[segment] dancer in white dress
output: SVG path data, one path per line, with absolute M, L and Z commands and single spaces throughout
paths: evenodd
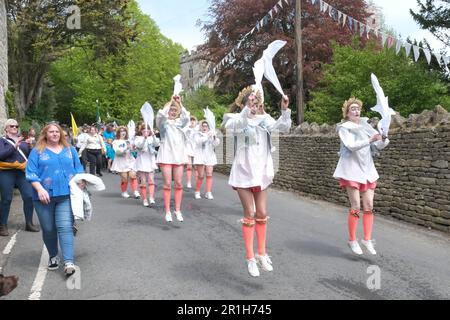
M 111 170 L 119 173 L 121 177 L 121 187 L 122 197 L 129 198 L 130 196 L 127 191 L 128 187 L 128 181 L 130 181 L 131 189 L 133 194 L 136 199 L 141 198 L 137 189 L 138 184 L 135 166 L 135 159 L 131 153 L 133 146 L 129 139 L 128 134 L 128 130 L 125 126 L 121 126 L 117 129 L 116 140 L 114 140 L 112 145 L 115 152 L 115 157 L 112 165 Z
M 353 97 L 344 102 L 342 110 L 345 121 L 337 126 L 337 130 L 341 141 L 340 158 L 333 176 L 334 178 L 339 179 L 341 188 L 346 189 L 351 206 L 348 217 L 349 246 L 354 253 L 360 255 L 363 253 L 356 238 L 356 232 L 359 219 L 360 209 L 360 197 L 362 197 L 363 209 L 363 218 L 364 238 L 361 242 L 371 254 L 375 255 L 376 253 L 372 239 L 372 232 L 374 219 L 373 208 L 373 202 L 375 190 L 379 176 L 375 167 L 373 159 L 373 154 L 385 148 L 389 143 L 389 139 L 385 138 L 367 122 L 369 118 L 361 118 L 362 101 Z
M 281 102 L 281 117 L 276 121 L 269 114 L 265 113 L 262 104 L 263 99 L 259 91 L 253 92 L 253 87 L 246 87 L 236 100 L 236 104 L 243 109 L 239 114 L 224 114 L 224 126 L 228 134 L 236 135 L 236 151 L 229 180 L 229 184 L 237 191 L 244 210 L 244 217 L 241 221 L 244 240 L 247 256 L 247 265 L 250 275 L 255 276 L 260 275 L 257 263 L 261 265 L 264 270 L 269 271 L 273 270 L 272 262 L 266 251 L 267 215 L 267 189 L 274 179 L 274 172 L 270 134 L 275 130 L 282 132 L 288 132 L 291 126 L 291 111 L 288 107 L 289 103 L 288 97 L 284 96 Z M 255 230 L 258 244 L 258 255 L 254 255 L 253 244 Z
M 197 122 L 198 122 L 197 118 L 195 116 L 191 116 L 190 121 L 190 126 L 185 129 L 186 141 L 186 152 L 188 156 L 188 162 L 186 168 L 186 185 L 188 189 L 192 188 L 191 179 L 192 181 L 192 173 L 195 147 L 194 136 L 198 131 L 198 126 Z M 195 177 L 197 177 L 197 173 L 194 167 L 195 173 Z
M 212 193 L 213 175 L 213 168 L 217 163 L 217 159 L 214 148 L 220 144 L 220 140 L 215 136 L 215 132 L 211 131 L 207 120 L 200 121 L 200 131 L 194 135 L 195 147 L 194 160 L 194 164 L 196 167 L 197 175 L 196 184 L 195 199 L 200 199 L 201 197 L 200 192 L 206 170 L 206 188 L 205 199 L 214 200 Z
M 143 201 L 143 205 L 147 207 L 151 204 L 155 204 L 154 194 L 155 192 L 154 172 L 158 167 L 156 164 L 156 150 L 155 148 L 159 146 L 160 141 L 154 134 L 154 132 L 144 123 L 139 126 L 134 142 L 135 147 L 138 151 L 136 159 L 136 168 L 140 182 L 140 190 Z M 147 185 L 149 190 L 149 200 L 147 200 Z
M 183 193 L 183 189 L 182 180 L 184 165 L 188 163 L 188 156 L 186 152 L 186 138 L 183 129 L 187 125 L 190 120 L 190 113 L 181 105 L 181 98 L 178 96 L 173 96 L 170 102 L 165 105 L 164 108 L 158 111 L 156 119 L 156 124 L 160 131 L 161 141 L 156 161 L 162 172 L 164 183 L 163 190 L 163 194 L 165 209 L 165 220 L 172 223 L 172 217 L 170 209 L 171 187 L 172 177 L 174 181 L 175 193 L 175 214 L 178 221 L 183 222 L 183 217 L 181 211 L 181 205 Z

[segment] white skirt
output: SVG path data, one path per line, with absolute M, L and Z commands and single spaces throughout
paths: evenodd
M 129 153 L 128 153 L 124 156 L 118 156 L 116 153 L 113 163 L 111 167 L 111 171 L 120 172 L 125 172 L 136 171 L 135 164 L 136 166 L 136 162 L 133 156 Z

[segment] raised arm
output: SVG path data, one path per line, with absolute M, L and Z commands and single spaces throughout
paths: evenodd
M 250 110 L 247 106 L 238 114 L 234 114 L 227 119 L 229 120 L 226 121 L 224 126 L 226 130 L 230 130 L 236 133 L 241 131 L 245 129 L 248 125 L 248 116 L 250 112 Z

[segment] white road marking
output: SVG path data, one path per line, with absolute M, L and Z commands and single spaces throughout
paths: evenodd
M 17 235 L 20 231 L 19 229 L 11 238 L 10 240 L 3 251 L 4 256 L 5 255 L 9 255 L 11 252 L 17 240 Z
M 43 246 L 40 263 L 36 276 L 34 280 L 28 300 L 40 300 L 41 294 L 42 289 L 44 284 L 47 272 L 47 264 L 49 259 L 49 255 L 47 249 Z

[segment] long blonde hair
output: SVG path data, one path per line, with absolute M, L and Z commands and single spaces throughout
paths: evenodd
M 64 135 L 64 131 L 61 126 L 55 123 L 53 123 L 45 126 L 42 130 L 40 134 L 35 147 L 38 152 L 41 153 L 47 146 L 47 133 L 51 126 L 56 126 L 60 133 L 60 136 L 59 145 L 64 147 L 65 148 L 70 147 L 70 145 L 66 140 L 65 136 Z

